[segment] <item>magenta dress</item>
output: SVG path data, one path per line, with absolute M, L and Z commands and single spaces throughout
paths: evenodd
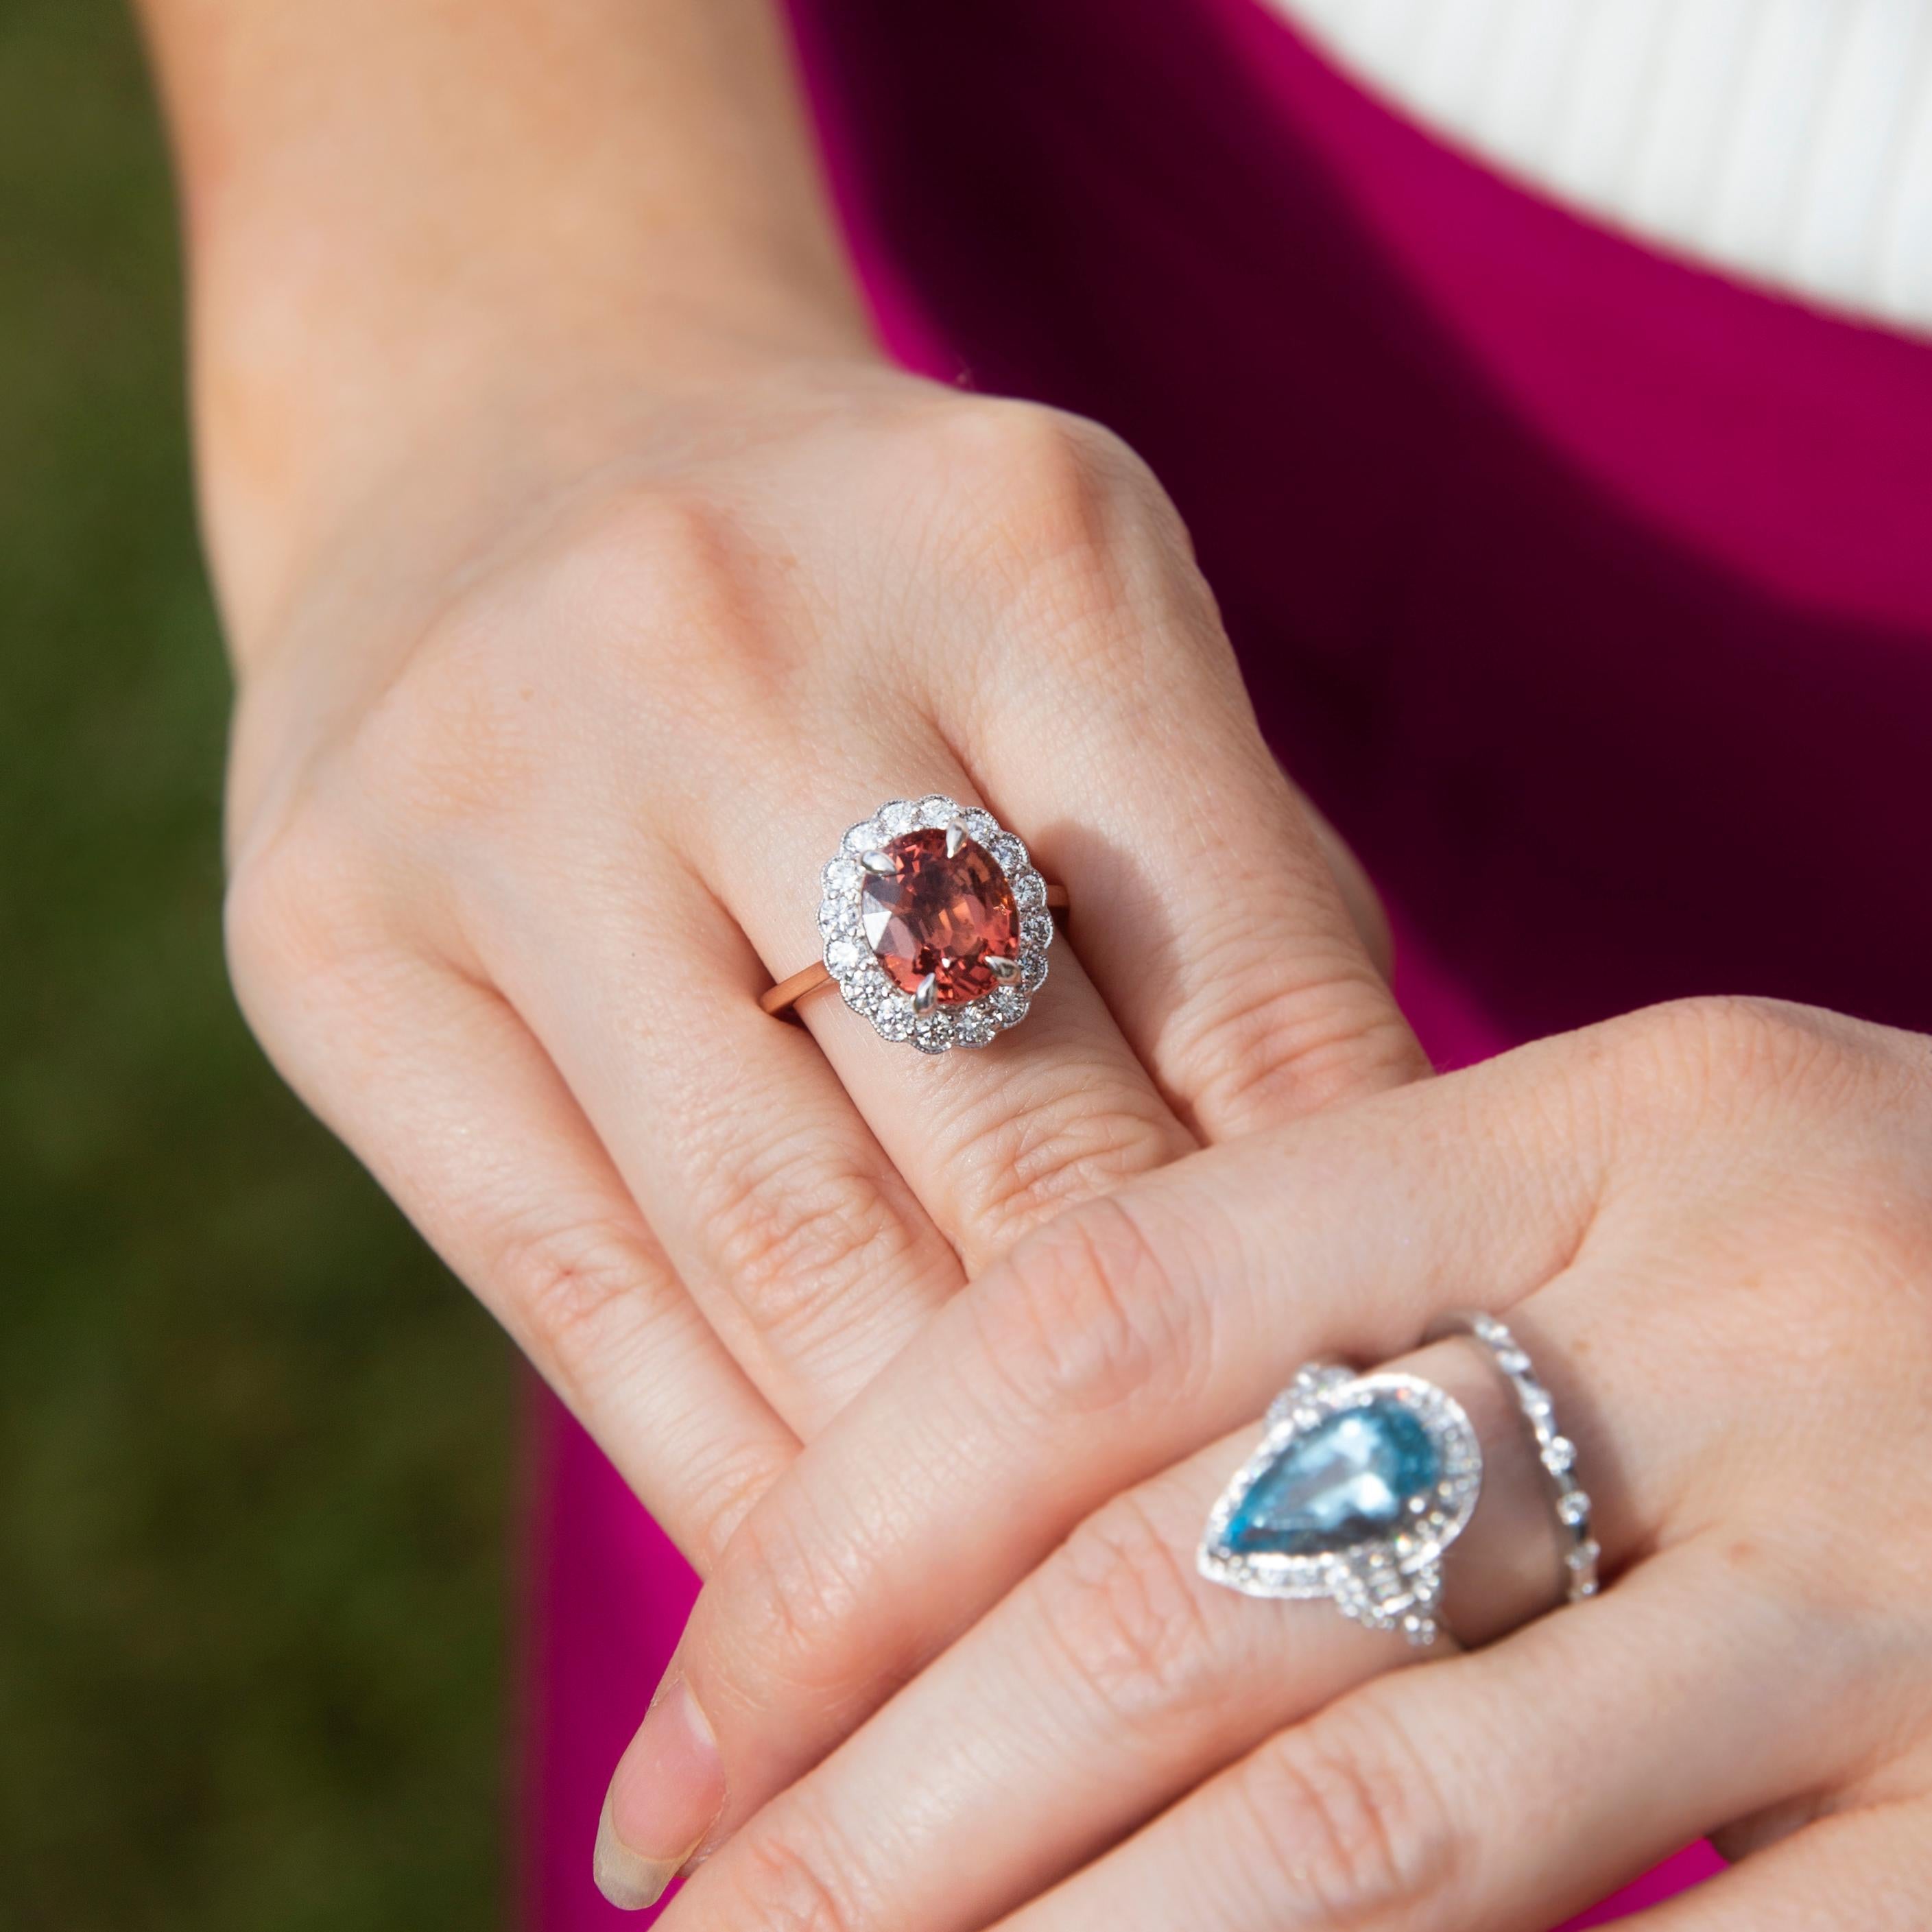
M 1773 297 L 1661 256 L 1514 188 L 1375 103 L 1252 0 L 794 0 L 801 44 L 853 249 L 894 349 L 915 368 L 1081 410 L 1118 429 L 1150 460 L 1186 514 L 1274 743 L 1369 864 L 1396 920 L 1402 1000 L 1439 1064 L 1462 1064 L 1510 1043 L 1673 995 L 1733 991 L 1780 995 L 1932 1031 L 1932 346 Z M 693 1580 L 585 1438 L 543 1399 L 530 1624 L 527 1917 L 542 1932 L 636 1924 L 602 1905 L 590 1883 L 590 1847 L 604 1782 L 682 1627 Z M 1695 1847 L 1579 1925 L 1663 1896 L 1714 1863 Z

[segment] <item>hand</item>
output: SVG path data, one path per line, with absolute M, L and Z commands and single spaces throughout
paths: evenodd
M 1182 1162 L 1046 1228 L 956 1300 L 751 1514 L 706 1587 L 663 1694 L 615 1780 L 607 1816 L 637 1851 L 668 1859 L 689 1820 L 661 1768 L 724 1800 L 704 1864 L 664 1923 L 718 1932 L 779 1924 L 896 1932 L 1148 1932 L 1549 1925 L 1706 1831 L 1742 1865 L 1645 1920 L 1670 1932 L 1922 1928 L 1932 1868 L 1932 1056 L 1926 1040 L 1798 1008 L 1707 1000 L 1658 1009 Z M 1490 1648 L 1400 1670 L 1408 1647 L 1313 1604 L 1250 1600 L 1199 1579 L 1192 1552 L 1210 1505 L 1255 1442 L 1255 1418 L 1298 1363 L 1318 1356 L 1376 1364 L 1412 1348 L 1436 1313 L 1474 1303 L 1504 1313 L 1551 1389 L 1594 1504 L 1608 1587 L 1598 1599 L 1556 1610 L 1556 1541 L 1525 1532 L 1540 1474 L 1501 1378 L 1468 1342 L 1440 1343 L 1405 1364 L 1464 1394 L 1486 1444 L 1483 1504 L 1447 1560 L 1448 1628 Z
M 244 600 L 278 616 L 248 639 L 232 796 L 232 961 L 246 1010 L 278 1064 L 490 1305 L 700 1566 L 790 1456 L 978 1270 L 1040 1219 L 1191 1148 L 1418 1072 L 1420 1059 L 1336 890 L 1318 832 L 1264 748 L 1178 518 L 1142 465 L 1096 428 L 1024 405 L 980 400 L 866 363 L 824 357 L 696 382 L 644 409 L 580 379 L 592 404 L 455 418 L 382 490 L 355 500 L 280 593 Z M 1072 891 L 1072 932 L 1024 1030 L 987 1051 L 932 1060 L 881 1042 L 832 994 L 806 1004 L 807 1032 L 761 1013 L 757 994 L 818 953 L 818 874 L 847 826 L 886 798 L 936 790 L 988 800 Z

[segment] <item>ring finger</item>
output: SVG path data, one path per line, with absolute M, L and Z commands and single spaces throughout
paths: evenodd
M 833 1072 L 892 1162 L 971 1274 L 1059 1208 L 1174 1158 L 1196 1144 L 1164 1100 L 1082 969 L 1075 946 L 1061 942 L 1050 948 L 1052 977 L 1034 998 L 1021 1028 L 982 1051 L 958 1049 L 934 1057 L 882 1039 L 830 990 L 807 998 L 799 1010 Z M 777 978 L 824 945 L 816 926 L 820 864 L 836 852 L 857 813 L 804 804 L 835 794 L 830 775 L 789 788 L 797 803 L 745 790 L 727 802 L 704 842 L 706 874 Z M 872 806 L 893 790 L 921 802 L 976 804 L 979 787 L 933 731 L 858 755 L 842 781 L 848 797 Z

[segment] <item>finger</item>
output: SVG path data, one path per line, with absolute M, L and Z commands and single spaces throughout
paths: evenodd
M 883 1040 L 830 989 L 810 997 L 798 1010 L 831 1070 L 898 1171 L 971 1275 L 1054 1214 L 1189 1151 L 1195 1144 L 1162 1098 L 1080 965 L 1076 945 L 1052 945 L 1050 974 L 1021 1027 L 980 1050 L 956 1049 L 935 1058 Z M 712 822 L 698 835 L 698 863 L 777 979 L 785 976 L 824 947 L 817 925 L 820 871 L 858 822 L 880 822 L 817 802 L 842 796 L 874 806 L 898 786 L 909 805 L 976 800 L 979 788 L 936 734 L 901 719 L 890 744 L 842 746 L 836 771 L 807 770 L 783 795 L 744 785 L 718 799 Z M 776 743 L 757 762 L 771 771 L 788 768 Z M 925 782 L 920 792 L 903 784 L 908 772 Z
M 1118 1202 L 1066 1216 L 944 1310 L 888 1378 L 862 1396 L 745 1526 L 697 1607 L 675 1664 L 712 1724 L 728 1776 L 725 1831 L 809 1766 L 975 1619 L 1102 1502 L 1258 1415 L 1298 1360 L 1315 1354 L 1385 1360 L 1480 1279 L 1505 1303 L 1564 1267 L 1589 1217 L 1588 1164 L 1566 1162 L 1546 1116 L 1540 1129 L 1553 1180 L 1540 1206 L 1523 1198 L 1513 1151 L 1499 1137 L 1460 1131 L 1492 1075 L 1456 1076 L 1183 1163 L 1137 1185 L 1130 1213 Z M 1471 1204 L 1489 1198 L 1511 1205 L 1496 1225 L 1474 1225 Z M 1426 1178 L 1416 1172 L 1416 1148 L 1453 1149 Z M 1282 1317 L 1284 1275 L 1300 1288 L 1292 1327 Z M 1224 1217 L 1213 1172 L 1244 1211 Z
M 833 1897 L 849 1932 L 917 1924 L 927 1932 L 977 1926 L 1019 1904 L 1281 1728 L 1414 1653 L 1400 1636 L 1371 1635 L 1321 1604 L 1259 1604 L 1201 1579 L 1193 1558 L 1211 1504 L 1254 1447 L 1252 1426 L 1110 1502 L 821 1764 L 769 1804 L 701 1869 L 681 1908 L 700 1924 L 781 1922 L 804 1891 Z M 1488 1358 L 1463 1342 L 1440 1343 L 1394 1365 L 1445 1388 L 1464 1407 L 1483 1446 L 1481 1505 L 1452 1556 L 1449 1627 L 1467 1636 L 1510 1629 L 1550 1607 L 1563 1570 L 1547 1486 L 1516 1400 Z M 614 1829 L 648 1831 L 651 1780 L 634 1762 L 614 1784 Z
M 807 1034 L 772 1021 L 756 1004 L 769 977 L 732 917 L 684 868 L 648 841 L 612 850 L 603 814 L 574 811 L 542 836 L 568 862 L 500 866 L 476 897 L 466 924 L 484 969 L 505 988 L 561 1070 L 692 1298 L 755 1384 L 801 1436 L 814 1432 L 892 1357 L 964 1279 L 958 1260 Z M 587 826 L 604 848 L 595 859 L 582 850 Z
M 796 1453 L 796 1441 L 750 1385 L 690 1301 L 555 1069 L 502 998 L 428 959 L 374 946 L 344 949 L 341 934 L 352 922 L 315 880 L 290 880 L 285 874 L 243 884 L 230 902 L 230 947 L 236 983 L 250 1016 L 287 1079 L 365 1163 L 446 1262 L 497 1317 L 694 1562 L 706 1569 L 743 1511 Z
M 1387 929 L 1358 866 L 1285 778 L 1262 738 L 1219 615 L 1172 504 L 1138 459 L 1096 425 L 1021 406 L 1013 410 L 1010 522 L 1027 535 L 1020 554 L 959 594 L 985 598 L 988 581 L 1004 593 L 991 626 L 997 676 L 962 662 L 941 665 L 941 717 L 957 722 L 963 753 L 1001 809 L 1038 830 L 1041 852 L 1070 886 L 1081 954 L 1108 1004 L 1157 1082 L 1203 1139 L 1221 1139 L 1424 1073 L 1427 1065 L 1373 955 Z
M 985 1741 L 952 1734 L 966 1705 L 904 1754 L 869 1815 L 826 1800 L 836 1773 L 894 1715 L 894 1705 L 697 1873 L 666 1922 L 725 1931 L 790 1921 L 813 1898 L 853 1931 L 916 1923 L 924 1932 L 966 1932 L 1012 1911 L 1011 1932 L 1153 1931 L 1181 1924 L 1240 1932 L 1344 1925 L 1378 1932 L 1426 1925 L 1538 1932 L 1694 1837 L 1706 1824 L 1777 1794 L 1798 1753 L 1755 1671 L 1789 1663 L 1776 1620 L 1729 1631 L 1708 1614 L 1712 1564 L 1682 1558 L 1636 1574 L 1610 1598 L 1551 1616 L 1495 1648 L 1422 1670 L 1386 1672 L 1388 1648 L 1315 1609 L 1232 1599 L 1262 1630 L 1222 1634 L 1251 1701 L 1283 1713 L 1284 1730 L 1241 1708 L 1231 1674 L 1186 1660 L 1222 1716 L 1211 1758 L 1196 1743 L 1210 1720 L 1177 1702 L 1169 1722 L 1194 1736 L 1120 1737 L 1111 1773 L 1070 1762 L 1053 1806 L 1060 1832 L 987 1837 L 949 1788 Z M 1120 1835 L 1156 1809 L 1136 1792 L 1137 1814 L 1123 1828 L 1112 1800 L 1142 1754 L 1161 1758 L 1179 1744 L 1192 1760 L 1179 1802 L 1124 1844 Z M 1020 1766 L 1043 1743 L 1024 1705 L 1006 1702 L 999 1715 L 1022 1732 L 1000 1754 Z M 1083 1666 L 1050 1640 L 1039 1654 L 1038 1690 Z M 1109 1685 L 1138 1676 L 1138 1660 L 1102 1642 Z
M 1726 1818 L 1774 1801 L 1819 1768 L 1818 1730 L 1832 1708 L 1821 1679 L 1798 1668 L 1793 1621 L 1780 1606 L 1729 1593 L 1725 1557 L 1718 1548 L 1682 1552 L 1634 1572 L 1604 1598 L 1551 1615 L 1496 1647 L 1435 1668 L 1379 1678 L 1269 1742 L 1188 1798 L 1137 1838 L 1009 1922 L 1014 1932 L 1108 1924 L 1126 1932 L 1172 1924 L 1175 1910 L 1220 1932 L 1286 1932 L 1289 1927 L 1346 1924 L 1370 1932 L 1472 1924 L 1501 1932 L 1536 1932 L 1616 1888 Z
M 1302 790 L 1290 782 L 1295 798 L 1304 813 L 1361 944 L 1382 980 L 1391 981 L 1394 972 L 1394 940 L 1388 913 L 1363 864 L 1337 830 Z
M 1064 950 L 1023 1034 L 989 1051 L 930 1057 L 882 1040 L 832 992 L 808 1004 L 810 1034 L 764 1014 L 756 995 L 806 947 L 819 950 L 818 874 L 848 828 L 841 817 L 816 832 L 806 806 L 755 810 L 756 787 L 724 785 L 694 861 L 723 903 L 656 848 L 613 844 L 606 812 L 569 800 L 532 835 L 532 862 L 494 868 L 466 922 L 484 970 L 507 990 L 555 1058 L 700 1307 L 793 1427 L 812 1434 L 901 1349 L 964 1275 L 1055 1209 L 1172 1157 L 1192 1144 Z M 802 799 L 830 789 L 801 782 Z
M 1887 1804 L 1821 1820 L 1689 1892 L 1624 1922 L 1630 1932 L 1818 1932 L 1823 1928 L 1856 1928 L 1856 1932 L 1923 1932 L 1928 1896 L 1932 1894 L 1932 1806 L 1918 1799 Z
M 1252 1448 L 1250 1430 L 1113 1501 L 821 1763 L 770 1802 L 698 1870 L 667 1924 L 729 1927 L 781 1923 L 811 1894 L 832 1900 L 848 1932 L 916 1925 L 928 1932 L 982 1925 L 1061 1876 L 1276 1729 L 1412 1653 L 1402 1640 L 1372 1634 L 1315 1606 L 1258 1606 L 1200 1579 L 1192 1559 L 1202 1521 L 1228 1473 Z M 630 1841 L 650 1843 L 663 1768 L 641 1761 L 653 1742 L 648 1732 L 612 1784 L 613 1828 Z

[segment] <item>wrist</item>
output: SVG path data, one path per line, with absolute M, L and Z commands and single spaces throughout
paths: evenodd
M 407 280 L 360 290 L 338 284 L 319 299 L 300 274 L 242 288 L 197 292 L 194 391 L 198 465 L 210 558 L 238 657 L 245 658 L 286 587 L 347 528 L 383 512 L 433 517 L 447 526 L 489 516 L 490 503 L 526 502 L 647 440 L 662 418 L 712 398 L 767 389 L 793 367 L 880 364 L 880 354 L 850 285 L 813 267 L 703 258 L 695 247 L 674 262 L 660 246 L 648 277 L 580 263 L 548 262 L 520 278 L 488 267 L 459 290 Z
M 190 260 L 196 429 L 208 544 L 232 628 L 252 628 L 266 591 L 346 519 L 447 442 L 490 466 L 543 460 L 549 444 L 583 434 L 602 408 L 638 409 L 790 359 L 874 355 L 818 178 L 772 0 L 662 0 L 641 15 L 624 0 L 512 0 L 460 9 L 424 0 L 295 0 L 269 8 L 237 0 L 143 0 L 175 137 Z

